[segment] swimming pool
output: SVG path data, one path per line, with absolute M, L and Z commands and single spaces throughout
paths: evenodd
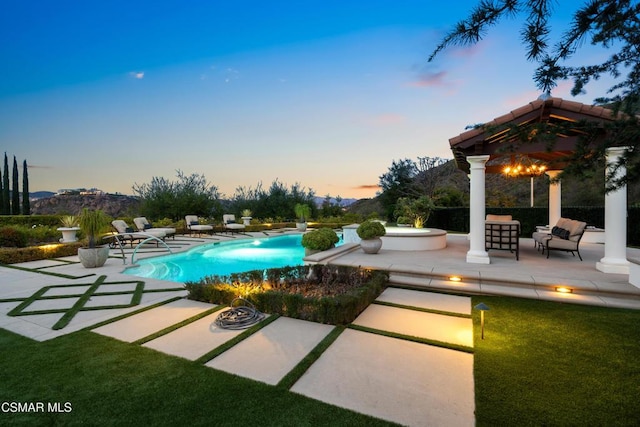
M 304 249 L 301 244 L 302 234 L 235 241 L 218 242 L 199 246 L 182 253 L 138 260 L 138 265 L 125 270 L 125 274 L 178 282 L 197 281 L 206 276 L 215 275 L 225 275 L 253 270 L 299 265 L 303 265 Z

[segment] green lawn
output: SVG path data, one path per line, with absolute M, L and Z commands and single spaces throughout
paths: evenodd
M 479 426 L 515 425 L 522 426 L 568 426 L 637 426 L 640 422 L 640 311 L 612 309 L 502 297 L 474 297 L 473 305 L 482 301 L 491 308 L 485 315 L 485 341 L 480 341 L 479 316 L 475 315 L 475 383 L 477 422 Z
M 220 372 L 197 363 L 162 354 L 138 345 L 125 343 L 87 331 L 83 331 L 40 343 L 0 329 L 0 402 L 71 402 L 72 412 L 55 414 L 48 413 L 20 414 L 0 412 L 0 425 L 61 425 L 78 424 L 101 425 L 228 425 L 319 426 L 324 425 L 369 426 L 390 424 L 300 396 L 283 389 Z M 640 418 L 640 311 L 610 309 L 500 297 L 473 297 L 473 305 L 481 301 L 491 307 L 486 316 L 485 341 L 480 341 L 479 318 L 475 313 L 475 376 L 477 424 L 481 426 L 566 425 L 637 425 Z

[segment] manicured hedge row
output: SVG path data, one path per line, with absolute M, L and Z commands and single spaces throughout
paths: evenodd
M 386 288 L 388 280 L 388 272 L 376 270 L 369 270 L 353 267 L 342 267 L 318 265 L 299 266 L 256 271 L 228 276 L 213 276 L 196 283 L 185 283 L 189 294 L 187 298 L 214 304 L 231 304 L 235 298 L 241 297 L 252 303 L 259 311 L 326 324 L 349 324 Z M 344 293 L 340 293 L 330 296 L 308 296 L 290 291 L 301 284 L 334 287 L 340 286 L 346 281 L 350 283 L 349 289 Z
M 12 264 L 32 261 L 77 255 L 77 249 L 83 245 L 79 242 L 74 243 L 34 246 L 23 248 L 0 248 L 0 263 L 5 264 Z
M 521 236 L 530 237 L 535 230 L 536 225 L 548 225 L 548 209 L 535 207 L 520 207 L 518 208 L 486 208 L 486 214 L 508 214 L 521 222 Z M 439 208 L 432 212 L 426 226 L 428 227 L 461 232 L 469 232 L 469 208 L 460 207 L 456 208 Z M 562 207 L 562 216 L 568 218 L 584 221 L 590 226 L 604 228 L 605 218 L 605 212 L 604 207 Z M 640 207 L 628 207 L 627 212 L 627 245 L 640 246 Z
M 19 225 L 31 227 L 41 225 L 46 226 L 57 227 L 61 226 L 60 220 L 63 215 L 2 215 L 0 218 L 0 226 L 15 225 Z

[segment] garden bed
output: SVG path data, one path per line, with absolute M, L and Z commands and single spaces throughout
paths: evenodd
M 388 273 L 384 271 L 363 269 L 354 267 L 318 265 L 299 266 L 255 271 L 227 276 L 211 276 L 200 281 L 185 283 L 189 294 L 187 298 L 214 304 L 231 304 L 235 298 L 240 297 L 255 305 L 256 309 L 262 312 L 328 324 L 349 324 L 386 288 L 388 281 Z

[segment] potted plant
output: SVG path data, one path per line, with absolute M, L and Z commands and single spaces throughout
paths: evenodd
M 61 217 L 60 222 L 62 226 L 56 229 L 62 233 L 62 239 L 60 239 L 60 243 L 66 243 L 73 242 L 77 241 L 76 232 L 80 230 L 78 226 L 78 220 L 76 216 L 68 215 Z
M 381 222 L 373 220 L 367 220 L 358 226 L 356 231 L 361 240 L 360 244 L 364 252 L 370 254 L 378 253 L 382 246 L 382 240 L 379 238 L 386 234 L 386 230 L 384 226 Z
M 325 251 L 334 247 L 339 240 L 337 233 L 333 229 L 327 228 L 321 228 L 308 232 L 303 235 L 301 244 L 305 249 L 305 257 L 314 253 Z
M 243 223 L 245 226 L 250 225 L 250 222 L 252 218 L 252 211 L 248 209 L 244 209 L 241 213 L 241 218 L 243 221 Z
M 100 267 L 105 264 L 109 254 L 109 249 L 108 245 L 98 245 L 100 236 L 105 230 L 108 224 L 108 217 L 100 210 L 91 210 L 85 207 L 79 217 L 79 222 L 80 228 L 83 232 L 88 240 L 87 247 L 78 248 L 78 256 L 82 265 L 86 268 L 93 268 Z
M 306 204 L 302 204 L 300 203 L 295 205 L 294 210 L 297 218 L 296 227 L 300 231 L 306 231 L 307 227 L 307 223 L 306 222 L 307 218 L 311 215 L 311 208 Z

